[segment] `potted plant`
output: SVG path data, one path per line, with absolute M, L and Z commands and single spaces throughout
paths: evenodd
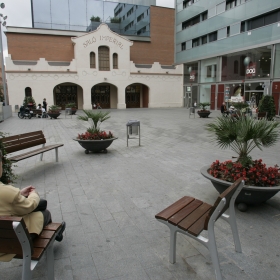
M 201 109 L 202 110 L 199 110 L 197 111 L 198 115 L 202 118 L 207 118 L 210 114 L 211 112 L 205 108 L 211 105 L 209 102 L 202 102 L 198 104 Z
M 26 96 L 23 101 L 23 106 L 25 107 L 29 107 L 30 109 L 35 108 L 36 108 L 36 103 L 33 97 L 31 96 Z
M 69 103 L 65 105 L 66 108 L 70 108 L 72 110 L 68 113 L 74 115 L 75 114 L 77 110 L 76 103 Z
M 51 120 L 52 118 L 57 119 L 57 118 L 60 114 L 60 107 L 56 105 L 52 105 L 48 107 L 48 113 L 47 111 L 48 116 L 50 116 Z
M 109 119 L 110 112 L 106 112 L 98 111 L 98 112 L 91 110 L 83 110 L 86 116 L 78 116 L 78 120 L 89 121 L 91 125 L 85 133 L 80 134 L 72 140 L 78 141 L 81 146 L 85 149 L 85 153 L 88 155 L 89 151 L 96 152 L 102 152 L 107 153 L 107 149 L 116 138 L 111 132 L 112 131 L 106 132 L 101 130 L 100 127 L 101 123 Z
M 13 163 L 7 158 L 7 154 L 2 141 L 0 141 L 0 148 L 2 152 L 2 167 L 3 171 L 2 176 L 0 179 L 1 182 L 5 184 L 9 184 L 15 182 L 15 180 L 17 177 L 13 172 L 12 166 L 13 168 Z M 0 138 L 4 138 L 5 137 L 5 133 L 1 132 L 0 133 Z
M 276 114 L 276 109 L 274 100 L 273 96 L 265 95 L 264 95 L 260 101 L 259 103 L 258 110 L 258 117 L 261 118 L 261 117 L 265 117 L 269 120 L 275 119 L 274 118 Z
M 265 119 L 257 120 L 241 116 L 238 118 L 230 118 L 218 117 L 214 123 L 207 124 L 206 128 L 211 134 L 213 140 L 221 149 L 231 148 L 238 156 L 235 162 L 230 160 L 221 163 L 217 160 L 210 166 L 204 166 L 201 170 L 202 175 L 211 181 L 214 186 L 220 193 L 236 180 L 241 177 L 245 179 L 245 186 L 235 201 L 239 203 L 238 208 L 245 211 L 248 204 L 258 204 L 267 200 L 277 193 L 280 189 L 280 174 L 278 166 L 272 167 L 268 167 L 263 163 L 261 159 L 255 160 L 251 159 L 250 152 L 256 147 L 262 150 L 262 147 L 269 147 L 275 144 L 280 139 L 280 133 L 279 129 L 280 123 L 275 121 L 268 121 Z

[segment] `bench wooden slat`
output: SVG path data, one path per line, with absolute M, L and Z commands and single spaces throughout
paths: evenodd
M 12 239 L 13 238 L 17 238 L 17 237 L 13 229 L 7 229 L 1 228 L 0 231 L 0 238 L 8 238 Z
M 167 220 L 174 225 L 178 225 L 182 220 L 188 216 L 196 209 L 201 205 L 204 203 L 200 200 L 194 199 L 186 206 L 174 215 Z
M 33 244 L 34 248 L 46 248 L 50 240 L 51 239 L 37 238 L 33 241 Z
M 11 221 L 15 221 L 20 222 L 21 220 L 25 227 L 26 227 L 24 220 L 20 217 L 6 216 L 0 216 L 1 220 L 0 221 L 0 229 L 12 229 L 13 231 L 13 227 Z
M 52 223 L 48 224 L 48 225 L 44 227 L 44 230 L 49 230 L 56 231 L 60 229 L 62 225 L 61 223 Z
M 38 238 L 46 239 L 50 239 L 54 237 L 55 233 L 54 231 L 47 230 L 43 230 L 40 234 Z
M 34 260 L 40 260 L 40 259 L 42 256 L 45 250 L 42 248 L 34 248 L 34 249 L 31 259 Z M 18 254 L 13 258 L 19 259 L 22 259 L 23 257 L 22 252 Z
M 12 161 L 16 162 L 33 156 L 36 155 L 43 153 L 47 151 L 49 151 L 55 148 L 57 148 L 62 146 L 65 144 L 57 144 L 53 145 L 49 145 L 42 148 L 37 149 L 23 154 L 18 155 L 11 157 L 7 158 L 11 161 Z
M 186 196 L 185 196 L 180 199 L 165 209 L 163 210 L 155 216 L 158 219 L 167 220 L 172 216 L 183 208 L 192 201 L 194 200 L 194 198 Z
M 196 236 L 197 236 L 204 230 L 204 226 L 206 218 L 210 210 L 210 209 L 199 219 L 190 227 L 189 226 L 188 232 L 193 235 Z
M 1 238 L 0 248 L 0 252 L 2 253 L 9 254 L 18 254 L 22 253 L 22 248 L 20 243 L 18 239 L 8 238 Z
M 212 206 L 206 203 L 204 203 L 201 205 L 187 217 L 181 221 L 178 225 L 179 228 L 187 231 L 189 227 L 190 227 L 201 217 L 209 210 Z

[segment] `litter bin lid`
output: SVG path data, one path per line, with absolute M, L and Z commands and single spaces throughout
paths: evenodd
M 130 126 L 140 126 L 140 121 L 136 120 L 129 120 L 127 124 L 125 125 Z

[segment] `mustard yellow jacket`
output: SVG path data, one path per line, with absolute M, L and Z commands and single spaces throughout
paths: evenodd
M 41 211 L 35 212 L 31 212 L 36 208 L 39 203 L 40 199 L 37 193 L 33 192 L 26 198 L 20 194 L 20 189 L 14 187 L 10 185 L 6 185 L 0 182 L 0 216 L 16 216 L 23 217 L 29 233 L 33 233 L 40 234 L 43 228 L 43 215 Z M 6 254 L 0 253 L 0 261 L 9 261 L 15 256 L 12 254 Z

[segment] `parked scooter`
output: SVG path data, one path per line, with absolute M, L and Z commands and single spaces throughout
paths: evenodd
M 33 112 L 30 109 L 23 106 L 22 107 L 21 105 L 20 110 L 18 113 L 18 117 L 21 119 L 26 118 L 31 119 L 32 117 Z

